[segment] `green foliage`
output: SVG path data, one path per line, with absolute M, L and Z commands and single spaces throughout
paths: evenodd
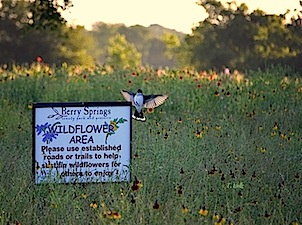
M 133 44 L 137 50 L 142 55 L 141 60 L 143 65 L 149 65 L 158 67 L 161 66 L 167 66 L 172 67 L 179 66 L 178 61 L 169 59 L 165 54 L 167 48 L 165 43 L 162 39 L 162 36 L 167 33 L 177 36 L 178 40 L 183 40 L 184 34 L 162 27 L 158 25 L 152 25 L 148 27 L 144 27 L 139 25 L 127 27 L 123 24 L 107 24 L 99 22 L 93 26 L 93 30 L 90 32 L 97 41 L 98 48 L 102 50 L 102 54 L 99 58 L 98 63 L 102 64 L 106 62 L 108 56 L 106 50 L 108 46 L 108 40 L 118 33 L 125 36 L 127 41 Z
M 29 22 L 30 26 L 36 29 L 41 30 L 56 30 L 66 23 L 65 18 L 64 20 L 60 12 L 65 10 L 72 6 L 71 0 L 66 0 L 62 1 L 58 0 L 36 0 L 34 1 L 30 1 L 30 3 L 27 8 L 25 9 L 29 11 L 26 13 L 29 20 Z
M 85 67 L 75 66 L 51 67 L 41 64 L 33 64 L 28 67 L 15 66 L 10 69 L 1 68 L 0 81 L 0 224 L 113 224 L 219 224 L 216 214 L 225 219 L 225 224 L 300 224 L 302 220 L 301 208 L 302 192 L 301 154 L 302 142 L 302 107 L 301 103 L 302 87 L 301 77 L 284 67 L 272 67 L 264 71 L 259 70 L 245 74 L 219 75 L 213 72 L 205 72 L 201 74 L 193 70 L 163 70 L 159 73 L 152 68 L 113 70 L 109 67 Z M 58 102 L 123 101 L 120 90 L 125 89 L 134 91 L 141 87 L 145 93 L 161 93 L 169 95 L 169 99 L 161 106 L 153 111 L 145 111 L 147 119 L 145 123 L 132 120 L 132 137 L 131 182 L 95 184 L 43 185 L 34 185 L 32 178 L 32 102 Z
M 63 40 L 59 42 L 57 47 L 59 51 L 55 54 L 64 62 L 69 62 L 70 64 L 87 65 L 94 65 L 96 61 L 100 54 L 100 52 L 95 47 L 96 41 L 82 26 L 78 26 L 74 28 L 65 28 L 64 31 L 65 35 L 69 38 Z
M 192 35 L 187 37 L 186 40 L 192 52 L 191 61 L 194 66 L 201 69 L 215 68 L 219 69 L 226 65 L 232 68 L 240 69 L 264 67 L 272 63 L 276 64 L 280 63 L 292 66 L 297 69 L 301 69 L 301 65 L 296 61 L 301 58 L 301 44 L 297 44 L 296 38 L 300 31 L 293 29 L 292 24 L 287 24 L 286 17 L 287 13 L 279 15 L 268 15 L 264 12 L 260 10 L 256 10 L 252 13 L 248 13 L 248 7 L 244 4 L 238 5 L 234 2 L 229 2 L 226 6 L 215 0 L 204 1 L 199 1 L 199 5 L 203 7 L 208 14 L 208 18 L 201 22 L 199 26 L 194 29 Z M 292 19 L 292 23 L 295 24 L 296 19 Z
M 178 37 L 177 36 L 170 33 L 167 33 L 163 35 L 162 39 L 166 45 L 166 53 L 165 51 L 166 56 L 170 59 L 173 59 L 175 57 L 176 49 L 178 49 L 180 46 L 180 41 Z
M 74 64 L 90 65 L 94 63 L 99 54 L 98 50 L 93 49 L 94 45 L 94 41 L 83 28 L 79 27 L 73 28 L 68 28 L 65 21 L 61 16 L 60 12 L 71 6 L 71 0 L 66 0 L 62 1 L 54 0 L 24 1 L 26 0 L 16 1 L 9 1 L 5 0 L 1 2 L 0 9 L 1 20 L 0 21 L 0 49 L 1 53 L 0 58 L 0 63 L 31 63 L 40 55 L 46 62 L 51 64 L 55 63 L 60 64 L 63 62 Z
M 140 65 L 141 63 L 141 55 L 137 50 L 134 45 L 128 42 L 127 41 L 125 36 L 124 35 L 116 34 L 116 35 L 109 39 L 108 48 L 108 58 L 107 62 L 117 68 L 132 67 L 136 67 Z

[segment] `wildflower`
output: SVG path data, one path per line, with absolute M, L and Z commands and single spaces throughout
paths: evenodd
M 182 169 L 181 167 L 180 174 L 184 174 L 184 172 L 183 167 Z
M 270 219 L 271 218 L 271 214 L 269 214 L 266 210 L 264 217 Z
M 237 213 L 242 211 L 242 209 L 243 208 L 239 207 L 235 209 L 234 212 Z
M 294 177 L 296 181 L 300 179 L 300 176 L 297 172 L 296 175 Z
M 134 160 L 136 158 L 140 158 L 140 157 L 136 152 L 133 156 Z
M 296 220 L 292 222 L 291 225 L 299 225 L 299 222 Z
M 212 166 L 214 167 L 210 170 L 212 171 L 208 171 L 209 176 L 210 175 L 214 175 L 216 171 L 217 173 L 218 169 L 216 166 Z
M 28 104 L 27 108 L 28 106 L 28 109 L 32 109 L 33 108 L 33 104 Z
M 279 134 L 282 139 L 287 139 L 287 135 L 282 133 Z
M 267 148 L 261 147 L 259 149 L 261 153 L 263 153 L 267 152 Z
M 201 120 L 199 119 L 195 119 L 194 123 L 195 122 L 197 124 L 201 123 Z
M 212 219 L 217 221 L 220 220 L 220 215 L 217 213 L 215 213 L 212 218 L 214 218 Z
M 206 217 L 207 216 L 209 212 L 205 207 L 204 205 L 198 212 L 200 215 Z
M 149 108 L 148 107 L 147 112 L 151 114 L 152 113 L 154 113 L 154 108 Z
M 182 118 L 180 117 L 179 116 L 178 123 L 182 123 Z
M 188 208 L 183 205 L 182 206 L 182 210 L 181 208 L 182 213 L 187 213 L 188 212 Z
M 221 126 L 217 125 L 216 124 L 215 128 L 218 132 L 219 131 L 223 128 Z
M 132 191 L 136 191 L 140 189 L 142 186 L 143 188 L 142 182 L 140 180 L 139 181 L 135 175 L 135 181 L 134 179 L 133 183 L 131 187 Z
M 275 122 L 273 128 L 274 132 L 275 131 L 279 129 L 279 126 L 277 122 Z
M 180 184 L 180 186 L 176 187 L 177 192 L 180 197 L 183 193 L 183 188 Z
M 42 63 L 43 62 L 43 58 L 41 56 L 37 56 L 36 59 L 36 60 L 38 63 Z
M 243 168 L 241 173 L 243 176 L 247 174 L 246 173 L 244 169 Z
M 97 201 L 93 201 L 90 205 L 91 208 L 96 209 L 98 206 L 96 202 Z
M 120 219 L 122 217 L 121 214 L 120 214 L 117 212 L 113 212 L 112 215 L 113 219 Z
M 131 200 L 129 201 L 133 204 L 137 201 L 135 199 L 131 194 Z
M 277 134 L 274 130 L 271 134 L 271 137 L 273 137 L 277 135 Z
M 291 137 L 288 136 L 287 139 L 289 141 L 291 141 Z
M 225 95 L 225 96 L 230 97 L 231 95 L 231 93 L 230 92 L 226 92 Z
M 159 209 L 160 207 L 160 205 L 158 203 L 157 199 L 156 199 L 153 205 L 153 209 Z
M 103 217 L 105 218 L 112 219 L 121 219 L 121 217 L 122 217 L 120 213 L 113 211 L 109 210 L 109 211 L 103 213 Z
M 259 204 L 259 202 L 255 200 L 253 200 L 250 204 L 253 206 L 255 206 Z
M 241 83 L 244 78 L 244 75 L 243 75 L 239 73 L 235 71 L 237 70 L 234 71 L 235 79 L 237 82 L 237 83 Z
M 220 95 L 218 91 L 215 91 L 214 95 L 217 97 Z
M 252 175 L 252 178 L 256 178 L 256 172 L 254 171 Z
M 53 208 L 57 208 L 59 206 L 55 203 L 52 203 L 51 206 Z
M 221 225 L 225 223 L 226 219 L 223 217 L 222 217 L 219 219 L 220 220 L 214 223 L 216 225 Z
M 130 80 L 128 80 L 128 84 L 131 85 L 132 85 L 132 81 Z
M 201 131 L 197 131 L 196 130 L 195 135 L 197 138 L 201 138 L 203 134 Z
M 120 190 L 120 195 L 123 196 L 124 196 L 124 193 L 122 187 Z
M 87 198 L 87 195 L 83 193 L 81 196 L 84 200 L 85 199 Z

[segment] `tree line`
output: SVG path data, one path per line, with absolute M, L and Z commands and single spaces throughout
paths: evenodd
M 14 1 L 8 0 L 2 0 L 0 4 L 0 64 L 15 63 L 31 63 L 39 57 L 49 64 L 60 64 L 64 62 L 71 64 L 93 65 L 98 64 L 108 64 L 117 67 L 134 67 L 143 64 L 154 66 L 184 67 L 191 66 L 199 70 L 204 69 L 220 69 L 224 67 L 241 70 L 262 68 L 272 64 L 284 64 L 302 72 L 302 26 L 301 11 L 295 10 L 294 15 L 289 19 L 289 10 L 279 15 L 269 15 L 259 9 L 249 13 L 248 8 L 245 4 L 238 5 L 234 2 L 230 2 L 225 5 L 216 0 L 199 0 L 198 5 L 204 8 L 208 15 L 206 19 L 199 22 L 198 26 L 192 28 L 192 34 L 186 35 L 157 25 L 153 25 L 147 28 L 138 25 L 130 27 L 120 24 L 107 24 L 100 22 L 96 23 L 91 31 L 87 31 L 81 26 L 70 27 L 61 15 L 62 11 L 72 7 L 72 0 L 37 0 L 33 1 L 23 0 Z
M 226 6 L 215 0 L 203 0 L 198 3 L 208 12 L 208 17 L 203 21 L 201 21 L 197 27 L 193 29 L 192 35 L 186 37 L 185 42 L 191 55 L 189 62 L 197 68 L 219 68 L 226 66 L 242 70 L 260 68 L 273 64 L 285 64 L 298 70 L 302 71 L 302 21 L 301 16 L 302 11 L 295 10 L 295 15 L 288 20 L 288 15 L 291 11 L 287 10 L 284 14 L 276 15 L 269 15 L 259 9 L 255 10 L 251 13 L 248 12 L 248 7 L 244 4 L 238 5 L 234 2 L 229 2 Z M 301 0 L 300 5 L 302 6 Z

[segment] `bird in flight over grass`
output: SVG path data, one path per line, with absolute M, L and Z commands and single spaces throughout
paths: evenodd
M 168 95 L 143 95 L 142 89 L 138 89 L 137 93 L 130 92 L 122 89 L 121 93 L 127 102 L 132 102 L 132 104 L 135 108 L 135 112 L 132 116 L 133 119 L 145 122 L 147 120 L 143 114 L 142 108 L 155 108 L 163 104 L 168 97 Z

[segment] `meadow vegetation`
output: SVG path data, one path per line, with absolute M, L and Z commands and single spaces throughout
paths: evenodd
M 142 68 L 115 70 L 109 67 L 98 67 L 88 68 L 64 65 L 57 68 L 37 63 L 27 67 L 15 66 L 10 69 L 0 68 L 0 225 L 13 224 L 186 224 L 238 224 L 242 225 L 261 224 L 302 224 L 302 218 L 302 170 L 302 104 L 302 77 L 283 67 L 274 67 L 261 71 L 252 71 L 244 73 L 234 72 L 229 75 L 206 71 Z M 169 94 L 169 99 L 161 106 L 153 110 L 146 110 L 147 122 L 132 121 L 132 137 L 131 182 L 91 184 L 57 184 L 35 185 L 32 178 L 32 102 L 75 102 L 124 101 L 119 91 L 123 89 L 136 91 L 139 87 L 147 94 L 156 93 Z

